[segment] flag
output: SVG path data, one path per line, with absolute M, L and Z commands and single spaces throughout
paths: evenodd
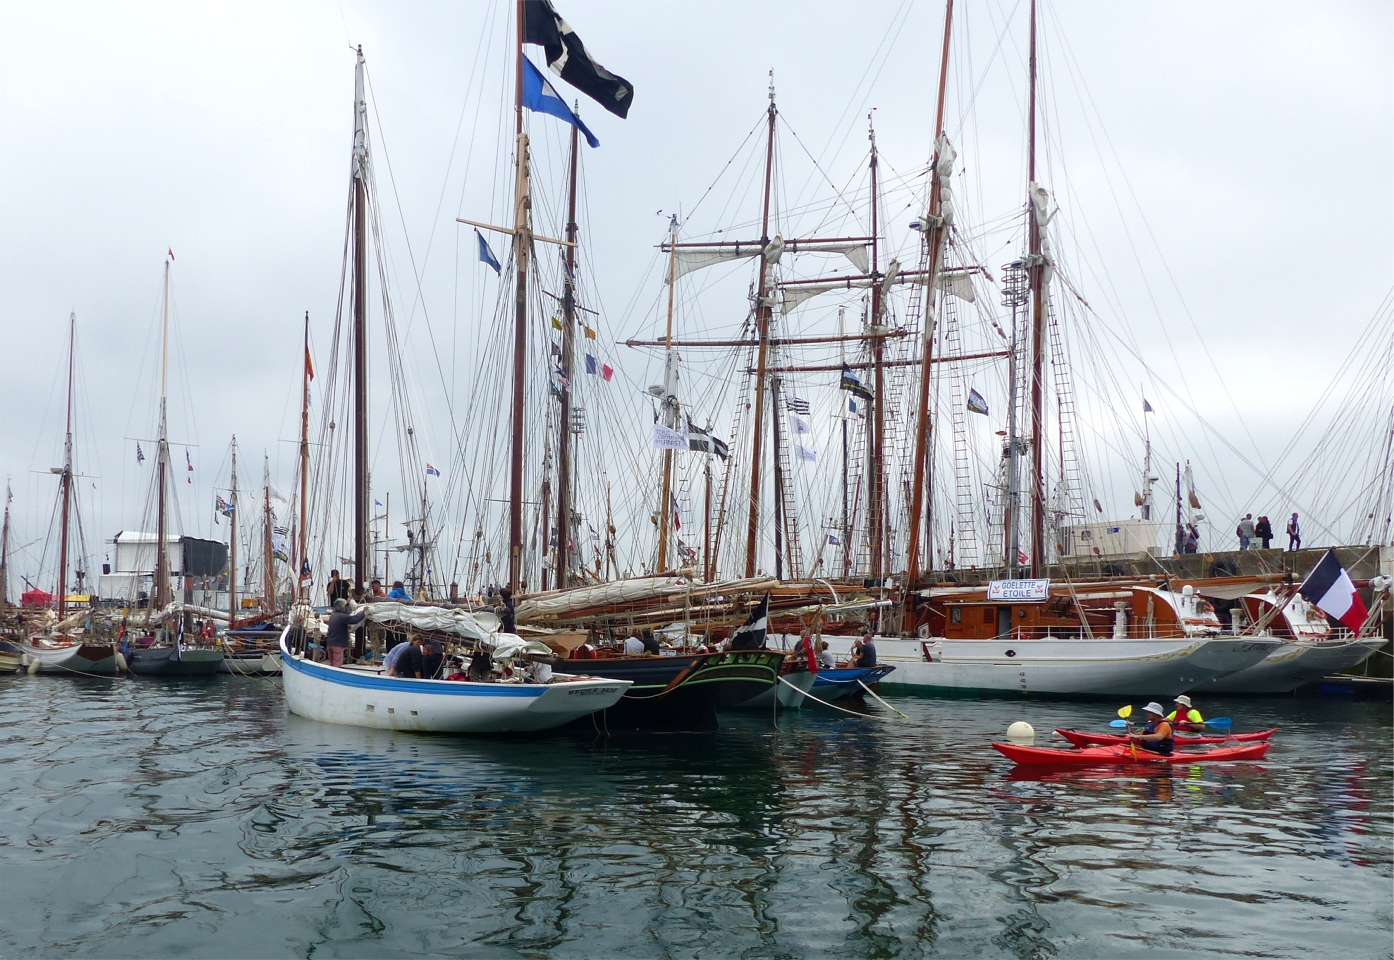
M 561 349 L 559 345 L 554 342 L 549 342 L 549 352 L 552 357 L 560 358 L 561 354 Z
M 1328 550 L 1298 589 L 1301 596 L 1353 631 L 1359 632 L 1369 614 L 1349 576 L 1339 562 L 1333 550 Z
M 859 377 L 854 373 L 849 365 L 843 363 L 840 388 L 849 391 L 855 396 L 868 400 L 873 399 L 871 392 L 861 381 Z
M 548 114 L 569 123 L 582 133 L 590 147 L 594 148 L 599 146 L 599 141 L 591 131 L 565 103 L 555 89 L 530 60 L 523 59 L 523 105 L 532 111 Z
M 584 336 L 588 339 L 597 339 L 597 331 L 583 324 Z
M 187 471 L 191 474 L 194 470 L 189 453 L 186 449 L 186 457 Z M 187 477 L 187 482 L 191 484 L 192 482 L 192 477 Z
M 675 496 L 672 503 L 673 527 L 675 531 L 680 531 L 682 527 L 680 509 Z
M 230 518 L 235 514 L 235 505 L 229 502 L 220 496 L 215 496 L 215 507 L 218 513 Z
M 1022 565 L 1028 564 L 1030 561 L 1030 557 L 1025 551 L 1018 547 L 1018 563 Z
M 310 351 L 307 344 L 305 352 L 305 368 L 308 380 L 312 381 L 315 377 L 315 371 Z
M 984 415 L 989 413 L 988 405 L 985 399 L 974 389 L 970 387 L 970 390 L 966 405 L 967 411 Z
M 795 447 L 798 458 L 802 461 L 809 462 L 817 462 L 817 452 L 815 449 L 796 443 Z
M 613 368 L 607 364 L 602 365 L 602 370 L 601 374 L 604 381 L 609 382 L 612 380 L 614 372 Z
M 479 261 L 491 266 L 496 272 L 496 274 L 501 275 L 501 265 L 493 253 L 490 247 L 480 231 L 476 227 L 475 231 L 478 243 L 478 255 Z
M 1154 412 L 1153 408 L 1148 401 L 1144 397 L 1143 402 L 1143 413 L 1150 413 Z
M 808 400 L 792 396 L 787 401 L 790 409 L 794 412 L 803 416 L 809 416 L 811 408 Z
M 143 463 L 145 456 L 141 447 L 138 442 L 137 449 L 137 460 L 138 464 Z
M 312 568 L 308 559 L 304 559 L 301 568 L 300 579 L 303 586 L 309 586 L 313 584 Z
M 697 427 L 689 417 L 687 421 L 688 437 L 688 449 L 694 451 L 714 454 L 724 460 L 729 458 L 729 449 L 726 443 L 714 436 L 707 430 Z
M 167 248 L 167 255 L 169 260 L 174 262 L 175 257 L 172 251 L 172 248 Z
M 383 505 L 382 501 L 375 499 L 374 500 L 374 505 L 380 507 L 384 506 Z
M 683 433 L 655 422 L 653 430 L 652 441 L 654 449 L 662 450 L 685 451 L 689 449 L 688 439 Z
M 543 46 L 547 63 L 562 79 L 599 103 L 610 112 L 625 119 L 632 103 L 633 86 L 626 80 L 610 72 L 593 59 L 578 36 L 556 12 L 548 0 L 524 0 L 524 42 Z
M 842 542 L 839 536 L 835 533 L 830 533 L 828 536 L 828 544 L 835 546 L 840 546 Z
M 426 475 L 439 477 L 441 476 L 441 472 L 431 464 L 427 462 L 426 467 Z
M 272 554 L 274 558 L 285 562 L 289 562 L 289 548 L 285 535 L 277 532 L 273 537 L 273 541 Z
M 559 318 L 553 315 L 550 319 L 552 327 L 559 331 L 563 330 L 563 326 Z
M 762 600 L 751 612 L 745 623 L 731 634 L 729 648 L 733 650 L 747 650 L 764 649 L 766 645 L 766 634 L 768 623 L 768 612 L 770 595 L 767 593 Z
M 568 391 L 570 387 L 569 381 L 560 367 L 554 367 L 552 374 L 552 385 L 559 395 Z
M 848 397 L 848 412 L 852 414 L 858 414 L 858 409 L 857 402 L 855 397 Z
M 789 415 L 789 421 L 791 432 L 798 434 L 808 434 L 811 430 L 810 425 L 796 413 L 791 412 Z
M 585 355 L 585 365 L 587 374 L 595 375 L 598 373 L 597 358 L 589 353 Z

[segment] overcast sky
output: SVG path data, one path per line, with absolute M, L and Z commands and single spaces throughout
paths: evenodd
M 409 350 L 427 350 L 421 316 L 453 343 L 486 335 L 477 306 L 491 296 L 454 217 L 503 218 L 508 144 L 502 142 L 509 4 L 8 4 L 0 5 L 0 302 L 4 376 L 0 377 L 0 466 L 14 485 L 16 540 L 41 541 L 48 528 L 62 446 L 62 386 L 67 317 L 76 312 L 79 346 L 78 439 L 88 550 L 98 564 L 114 532 L 141 526 L 145 496 L 134 443 L 153 437 L 161 271 L 171 248 L 177 347 L 171 379 L 171 437 L 189 450 L 193 484 L 176 470 L 186 532 L 216 536 L 209 507 L 234 433 L 258 483 L 263 451 L 276 484 L 291 484 L 301 321 L 306 310 L 326 345 L 338 292 L 350 139 L 353 45 L 362 44 L 372 76 L 377 173 L 402 318 L 414 323 Z M 1089 303 L 1154 358 L 1153 366 L 1211 425 L 1203 428 L 1178 399 L 1126 372 L 1159 411 L 1153 425 L 1162 460 L 1200 458 L 1215 512 L 1280 510 L 1249 466 L 1277 453 L 1329 384 L 1394 283 L 1394 9 L 1387 3 L 1047 3 L 1041 8 L 1046 125 L 1042 169 L 1082 254 L 1072 273 Z M 670 211 L 692 209 L 761 116 L 772 69 L 781 116 L 799 139 L 781 141 L 797 195 L 816 161 L 836 184 L 852 183 L 865 159 L 866 114 L 872 107 L 885 163 L 910 176 L 930 155 L 942 3 L 556 2 L 599 60 L 635 84 L 635 104 L 626 122 L 582 105 L 603 146 L 586 157 L 590 273 L 603 291 L 609 340 L 654 333 L 654 251 Z M 970 206 L 982 218 L 1010 216 L 1024 197 L 1024 3 L 960 1 L 948 117 L 966 176 L 981 176 Z M 1112 443 L 1095 451 L 1118 515 L 1127 515 L 1131 451 Z M 630 383 L 654 382 L 652 359 L 603 345 Z M 451 461 L 447 435 L 423 437 L 425 456 Z M 16 560 L 32 572 L 39 543 Z M 1242 458 L 1213 440 L 1228 435 Z

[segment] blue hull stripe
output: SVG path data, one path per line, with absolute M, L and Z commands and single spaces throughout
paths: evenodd
M 538 684 L 483 684 L 464 681 L 443 681 L 385 677 L 335 669 L 297 659 L 282 647 L 282 666 L 315 679 L 350 688 L 381 690 L 440 696 L 515 698 L 535 698 L 546 692 L 549 687 Z

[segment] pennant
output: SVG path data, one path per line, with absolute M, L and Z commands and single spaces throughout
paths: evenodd
M 857 400 L 853 397 L 848 397 L 848 412 L 852 414 L 858 414 L 858 409 Z
M 856 396 L 866 400 L 873 399 L 871 391 L 864 385 L 858 376 L 854 373 L 849 365 L 843 363 L 840 388 L 848 391 Z
M 808 422 L 803 419 L 796 413 L 789 413 L 789 422 L 791 431 L 796 434 L 807 434 L 811 432 L 811 428 Z
M 563 393 L 567 392 L 571 384 L 560 367 L 554 367 L 552 375 L 552 381 L 554 386 L 558 392 Z
M 732 650 L 747 650 L 764 649 L 766 645 L 766 633 L 768 624 L 769 592 L 752 611 L 744 624 L 732 632 L 728 647 Z
M 186 457 L 187 471 L 191 474 L 194 470 L 189 453 L 186 449 Z M 186 478 L 188 483 L 192 485 L 192 476 Z
M 563 326 L 559 318 L 553 316 L 549 319 L 553 328 L 559 331 L 563 331 Z
M 315 378 L 315 370 L 310 351 L 307 344 L 305 352 L 305 368 L 308 380 L 312 382 Z
M 970 388 L 966 406 L 968 412 L 986 415 L 989 413 L 988 405 L 985 399 L 975 389 Z
M 476 227 L 475 231 L 478 243 L 478 257 L 479 261 L 488 265 L 495 269 L 497 275 L 501 275 L 501 266 L 481 232 Z
M 1299 588 L 1300 595 L 1351 630 L 1358 633 L 1368 616 L 1368 612 L 1353 583 L 1332 550 L 1328 550 Z
M 137 449 L 137 461 L 139 465 L 145 460 L 145 456 L 141 447 L 138 442 Z
M 431 464 L 427 462 L 426 467 L 426 475 L 439 477 L 441 476 L 441 472 Z
M 591 148 L 599 147 L 599 140 L 568 106 L 553 87 L 530 60 L 523 59 L 523 105 L 532 111 L 553 116 L 570 124 L 580 131 Z
M 830 533 L 828 536 L 828 541 L 829 545 L 837 546 L 841 546 L 842 542 L 839 536 L 835 533 Z
M 787 401 L 788 407 L 794 412 L 803 416 L 809 416 L 811 408 L 808 400 L 792 396 Z
M 374 505 L 380 507 L 384 506 L 383 505 L 382 501 L 375 499 L 374 500 Z
M 601 373 L 602 377 L 605 382 L 610 382 L 612 379 L 614 374 L 614 370 L 609 364 L 603 364 Z
M 549 342 L 549 350 L 551 357 L 560 358 L 561 354 L 561 349 L 559 345 L 554 342 Z
M 1144 397 L 1143 402 L 1143 413 L 1151 413 L 1155 411 L 1148 401 Z
M 169 260 L 174 262 L 175 257 L 172 251 L 172 248 L 167 248 L 167 255 Z
M 597 358 L 589 353 L 585 355 L 585 360 L 586 374 L 595 375 L 598 373 Z
M 524 43 L 543 45 L 547 65 L 565 81 L 596 101 L 608 111 L 625 119 L 632 103 L 633 86 L 626 80 L 610 72 L 592 58 L 581 40 L 546 0 L 524 0 Z
M 796 453 L 800 460 L 806 462 L 817 462 L 817 450 L 800 444 L 795 444 Z

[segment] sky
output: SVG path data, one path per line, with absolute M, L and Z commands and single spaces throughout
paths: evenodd
M 0 326 L 6 343 L 0 389 L 0 464 L 14 489 L 15 567 L 34 576 L 50 525 L 62 439 L 67 318 L 77 316 L 77 450 L 87 551 L 99 565 L 115 532 L 144 526 L 148 465 L 137 464 L 135 445 L 154 437 L 162 269 L 173 251 L 170 419 L 183 530 L 217 538 L 211 499 L 227 484 L 229 443 L 237 435 L 243 482 L 291 487 L 303 316 L 309 311 L 317 354 L 327 352 L 339 289 L 350 144 L 354 45 L 368 58 L 382 230 L 419 408 L 422 457 L 449 464 L 457 457 L 443 410 L 487 378 L 497 280 L 473 260 L 473 235 L 454 218 L 506 219 L 511 122 L 505 3 L 3 4 L 0 13 Z M 1128 514 L 1144 428 L 1163 462 L 1193 458 L 1219 534 L 1245 509 L 1284 517 L 1289 504 L 1326 501 L 1264 482 L 1283 475 L 1280 452 L 1299 460 L 1336 412 L 1328 401 L 1295 451 L 1285 451 L 1297 425 L 1351 368 L 1346 354 L 1394 287 L 1394 8 L 1379 2 L 1112 3 L 1042 3 L 1042 181 L 1055 193 L 1070 275 L 1102 324 L 1101 342 L 1132 342 L 1149 366 L 1112 370 L 1102 391 L 1080 393 L 1081 417 L 1124 424 L 1090 450 L 1109 517 Z M 600 61 L 636 86 L 627 121 L 581 105 L 602 147 L 585 155 L 586 271 L 603 317 L 601 347 L 632 403 L 658 370 L 654 356 L 617 347 L 615 341 L 654 334 L 662 315 L 655 247 L 676 210 L 694 237 L 718 228 L 721 213 L 749 226 L 753 195 L 722 172 L 762 117 L 772 79 L 779 101 L 783 200 L 793 212 L 824 184 L 860 184 L 872 109 L 881 159 L 897 178 L 913 179 L 930 154 L 943 5 L 936 2 L 877 3 L 681 2 L 658 4 L 557 0 L 557 6 Z M 964 210 L 989 221 L 1018 213 L 1025 194 L 1025 3 L 959 1 L 945 124 L 960 154 Z M 684 305 L 687 330 L 730 329 L 749 275 L 734 276 L 702 306 Z M 532 120 L 541 176 L 557 171 L 564 135 L 550 118 Z M 910 191 L 899 192 L 889 244 L 909 251 Z M 1015 257 L 1009 230 L 978 244 L 991 267 Z M 1142 393 L 1158 411 L 1148 425 L 1132 413 Z

